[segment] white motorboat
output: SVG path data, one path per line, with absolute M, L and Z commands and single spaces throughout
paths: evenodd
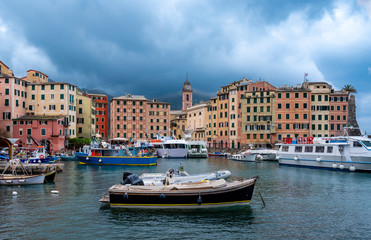
M 231 172 L 227 170 L 220 170 L 215 172 L 207 173 L 203 174 L 191 175 L 184 171 L 179 171 L 176 175 L 174 169 L 171 169 L 165 173 L 145 173 L 138 177 L 143 181 L 144 185 L 160 185 L 180 183 L 193 183 L 205 181 L 211 181 L 221 179 L 226 179 L 231 176 Z
M 206 146 L 206 142 L 202 141 L 187 141 L 188 155 L 189 158 L 207 158 L 208 156 L 208 152 Z
M 298 138 L 296 141 L 289 138 L 283 140 L 283 144 L 278 144 L 280 147 L 277 156 L 280 165 L 288 165 L 308 167 L 322 168 L 351 171 L 371 171 L 371 139 L 364 136 L 355 137 L 351 136 L 344 136 L 342 137 L 335 137 L 315 138 L 311 137 L 305 138 Z
M 187 158 L 188 153 L 187 142 L 183 139 L 176 139 L 174 135 L 167 136 L 161 135 L 160 135 L 162 131 L 160 131 L 157 135 L 157 139 L 151 140 L 151 143 L 156 151 L 158 157 L 161 158 Z
M 276 155 L 277 151 L 273 150 L 265 149 L 256 149 L 252 150 L 247 150 L 237 154 L 232 155 L 228 158 L 233 160 L 240 161 L 254 162 L 257 160 L 276 160 Z

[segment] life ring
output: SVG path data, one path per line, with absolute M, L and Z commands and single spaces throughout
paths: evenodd
M 40 159 L 44 159 L 44 155 L 40 155 L 39 157 Z
M 302 137 L 298 137 L 297 139 L 297 143 L 302 143 L 303 139 Z
M 308 144 L 313 144 L 313 137 L 308 137 Z

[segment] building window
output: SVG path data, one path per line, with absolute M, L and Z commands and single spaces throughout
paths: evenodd
M 42 128 L 44 129 L 41 129 L 41 135 L 44 136 L 46 135 L 46 129 Z

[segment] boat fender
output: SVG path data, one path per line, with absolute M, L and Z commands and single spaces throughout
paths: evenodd
M 54 194 L 58 194 L 60 192 L 57 190 L 52 190 L 51 193 Z
M 336 162 L 335 164 L 334 162 L 332 165 L 332 169 L 333 167 L 335 169 L 337 166 Z
M 355 171 L 356 169 L 354 165 L 351 165 L 349 168 L 350 171 Z
M 15 191 L 13 191 L 12 194 L 14 196 L 16 196 L 18 193 Z
M 86 157 L 86 160 L 89 160 L 89 157 Z
M 321 160 L 320 156 L 319 158 L 318 156 L 316 159 L 317 162 L 320 162 Z
M 200 194 L 199 197 L 197 200 L 198 205 L 201 205 L 202 204 L 202 200 Z
M 128 194 L 126 192 L 123 196 L 124 199 L 128 199 Z
M 259 154 L 256 156 L 256 160 L 261 160 L 259 161 L 263 160 L 263 159 L 262 155 Z
M 279 160 L 281 158 L 278 156 L 276 156 L 276 160 Z
M 100 163 L 102 163 L 102 160 L 100 159 L 97 161 Z
M 339 167 L 340 169 L 344 169 L 344 165 L 342 163 Z
M 160 196 L 161 199 L 164 199 L 166 197 L 165 194 L 161 193 Z
M 299 159 L 296 155 L 294 158 L 295 161 L 299 160 Z

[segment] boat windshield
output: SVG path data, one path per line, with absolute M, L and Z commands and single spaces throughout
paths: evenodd
M 371 147 L 371 142 L 369 141 L 360 141 L 367 147 Z

